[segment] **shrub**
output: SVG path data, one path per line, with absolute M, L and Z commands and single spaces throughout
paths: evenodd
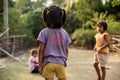
M 120 22 L 110 21 L 106 23 L 108 23 L 108 33 L 111 35 L 119 35 L 120 33 Z
M 73 40 L 73 44 L 77 44 L 77 46 L 82 46 L 87 49 L 93 49 L 94 45 L 95 45 L 95 41 L 94 36 L 96 32 L 92 30 L 89 30 L 79 29 L 75 31 L 71 36 L 72 40 Z

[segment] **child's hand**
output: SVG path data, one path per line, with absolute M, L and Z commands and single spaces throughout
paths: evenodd
M 98 48 L 97 51 L 99 54 L 101 52 L 102 48 Z
M 42 74 L 42 67 L 39 67 L 38 70 L 40 74 L 41 76 Z

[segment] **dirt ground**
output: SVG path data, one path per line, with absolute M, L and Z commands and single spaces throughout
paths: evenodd
M 66 69 L 67 75 L 67 80 L 97 80 L 97 76 L 95 71 L 93 67 L 93 58 L 94 52 L 90 50 L 82 50 L 78 49 L 70 48 L 68 61 L 67 62 L 68 64 Z M 4 65 L 7 67 L 1 68 L 0 69 L 0 80 L 44 80 L 44 79 L 41 75 L 37 74 L 30 74 L 28 71 L 28 66 L 27 62 L 28 63 L 29 54 L 28 52 L 24 52 L 26 53 L 19 57 L 18 58 L 22 60 L 25 64 L 21 64 L 18 62 L 17 62 L 10 58 L 0 58 L 0 65 Z M 112 69 L 107 70 L 106 80 L 120 80 L 120 52 L 116 53 L 110 53 L 109 58 L 109 62 L 108 66 L 112 67 L 110 68 Z M 56 77 L 55 80 L 57 80 Z

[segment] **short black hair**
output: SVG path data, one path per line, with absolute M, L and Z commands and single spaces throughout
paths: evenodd
M 103 26 L 104 30 L 106 31 L 108 27 L 107 23 L 104 21 L 101 21 L 97 22 L 97 25 L 99 25 L 99 24 Z
M 58 6 L 51 6 L 46 8 L 45 8 L 43 12 L 43 20 L 46 26 L 50 28 L 60 28 L 64 25 L 66 18 L 66 13 L 64 9 L 62 9 Z

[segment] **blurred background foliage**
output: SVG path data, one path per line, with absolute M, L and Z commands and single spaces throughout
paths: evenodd
M 67 14 L 67 18 L 64 28 L 70 34 L 72 41 L 73 39 L 73 44 L 78 46 L 82 46 L 88 49 L 92 49 L 95 43 L 94 36 L 96 32 L 95 28 L 96 26 L 96 22 L 101 20 L 105 20 L 108 24 L 108 30 L 107 30 L 110 35 L 120 35 L 120 0 L 8 0 L 9 6 L 9 19 L 10 35 L 19 35 L 26 34 L 28 37 L 36 39 L 41 29 L 45 28 L 42 18 L 42 11 L 43 9 L 51 4 L 55 4 L 59 5 L 66 10 Z M 3 0 L 1 0 L 0 3 L 0 33 L 4 30 L 3 27 L 3 5 Z

